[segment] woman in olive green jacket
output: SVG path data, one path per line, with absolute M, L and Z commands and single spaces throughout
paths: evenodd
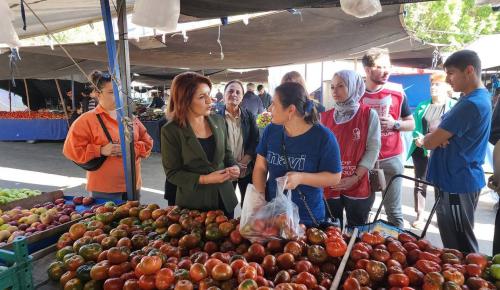
M 161 129 L 161 147 L 163 165 L 168 181 L 177 186 L 176 199 L 176 205 L 186 208 L 204 210 L 222 209 L 228 215 L 232 215 L 234 209 L 238 202 L 231 181 L 239 176 L 240 171 L 233 158 L 227 142 L 227 130 L 223 118 L 216 115 L 210 115 L 211 103 L 210 93 L 212 85 L 209 79 L 196 73 L 189 72 L 178 75 L 173 81 L 171 89 L 171 101 L 169 105 L 169 110 L 172 115 L 172 120 Z

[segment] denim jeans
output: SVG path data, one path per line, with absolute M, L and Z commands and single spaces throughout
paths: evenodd
M 383 203 L 388 222 L 389 222 L 402 229 L 404 227 L 404 223 L 401 204 L 402 198 L 402 178 L 396 178 L 392 183 L 387 189 L 385 199 Z M 402 174 L 404 169 L 401 157 L 400 155 L 383 160 L 378 162 L 381 169 L 383 169 L 386 181 L 387 186 L 389 186 L 389 182 L 392 177 L 398 174 Z

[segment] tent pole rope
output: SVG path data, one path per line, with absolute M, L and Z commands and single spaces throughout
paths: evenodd
M 35 17 L 40 23 L 43 26 L 47 33 L 50 38 L 57 43 L 57 44 L 61 49 L 74 64 L 84 76 L 88 81 L 90 83 L 95 87 L 96 87 L 89 76 L 88 75 L 83 69 L 75 60 L 70 54 L 62 45 L 53 35 L 53 34 L 48 28 L 46 25 L 37 14 L 31 7 L 27 2 L 26 0 L 22 0 L 22 1 L 26 6 L 32 12 Z
M 30 100 L 28 88 L 27 81 L 28 80 L 24 79 L 24 83 L 26 96 L 27 100 L 27 104 L 29 112 L 29 114 L 31 113 Z
M 58 93 L 64 113 L 66 117 L 66 120 L 69 128 L 69 117 L 64 101 L 60 87 L 58 80 L 59 79 L 55 79 L 56 86 L 58 91 Z

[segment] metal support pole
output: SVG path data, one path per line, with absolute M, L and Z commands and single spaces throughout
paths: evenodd
M 125 138 L 125 129 L 123 120 L 124 116 L 128 116 L 128 111 L 126 115 L 121 96 L 122 96 L 116 81 L 121 79 L 118 65 L 115 61 L 116 55 L 116 46 L 114 36 L 112 19 L 110 9 L 109 0 L 100 0 L 102 17 L 105 30 L 108 59 L 108 63 L 113 80 L 113 89 L 115 97 L 115 103 L 117 115 L 117 120 L 119 128 L 121 149 L 123 153 L 122 157 L 125 176 L 127 193 L 127 198 L 129 199 L 136 196 L 135 179 L 135 170 L 133 171 L 131 159 L 127 138 Z M 127 100 L 125 96 L 125 101 Z
M 71 88 L 72 104 L 72 113 L 75 113 L 76 111 L 76 99 L 74 87 L 74 77 L 72 73 L 71 75 Z
M 26 96 L 27 100 L 27 105 L 29 112 L 31 112 L 30 101 L 29 92 L 28 88 L 27 81 L 28 80 L 24 79 L 24 83 Z
M 11 89 L 11 83 L 9 80 L 8 84 L 9 84 L 8 90 L 9 88 L 9 112 L 12 112 L 12 104 Z
M 323 84 L 324 80 L 324 75 L 323 77 L 324 69 L 324 63 L 322 60 L 321 65 L 321 75 L 320 80 L 321 78 L 320 87 L 320 96 L 318 101 L 322 104 L 323 104 L 323 95 L 324 91 L 323 88 L 324 82 Z
M 118 0 L 117 4 L 118 10 L 118 28 L 119 32 L 118 53 L 118 62 L 120 71 L 121 87 L 121 96 L 124 109 L 124 115 L 128 117 L 128 120 L 132 121 L 134 117 L 130 100 L 131 90 L 130 83 L 131 85 L 130 63 L 129 52 L 127 19 L 126 0 Z M 126 152 L 129 162 L 126 167 L 131 169 L 130 171 L 133 188 L 132 192 L 127 193 L 129 200 L 138 200 L 139 197 L 135 187 L 136 182 L 136 178 L 135 158 L 134 141 L 132 137 L 131 137 L 129 145 Z M 128 122 L 128 131 L 130 136 L 134 136 L 133 127 L 133 122 Z
M 59 79 L 55 79 L 56 87 L 57 88 L 60 100 L 64 113 L 66 117 L 66 120 L 69 128 L 69 120 L 70 118 L 68 113 L 67 110 L 62 93 L 58 80 Z

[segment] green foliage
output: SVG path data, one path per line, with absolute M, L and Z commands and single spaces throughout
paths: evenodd
M 500 33 L 500 12 L 493 12 L 489 5 L 483 6 L 475 6 L 475 0 L 441 0 L 437 1 L 424 2 L 409 4 L 405 4 L 406 16 L 404 20 L 408 30 L 418 38 L 427 43 L 449 45 L 450 50 L 461 48 L 466 44 L 473 41 L 481 35 Z

